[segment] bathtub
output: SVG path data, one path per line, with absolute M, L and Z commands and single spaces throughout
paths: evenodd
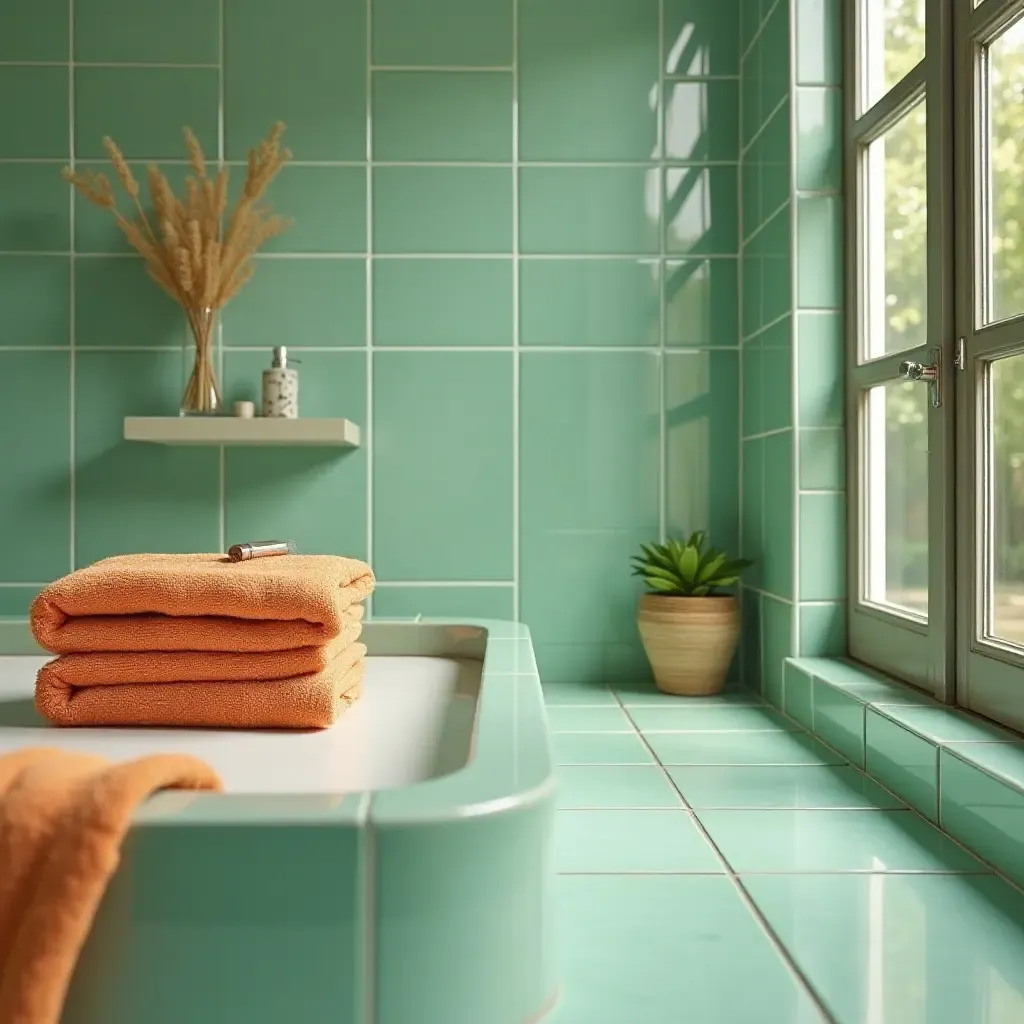
M 0 695 L 0 750 L 43 744 L 100 752 L 116 761 L 154 751 L 186 751 L 207 759 L 225 780 L 225 794 L 162 793 L 140 807 L 74 977 L 62 1024 L 524 1024 L 542 1019 L 554 1000 L 550 886 L 554 782 L 542 696 L 528 630 L 514 622 L 369 622 L 363 634 L 370 653 L 363 697 L 331 731 L 301 734 L 183 730 L 56 730 L 39 721 L 31 701 L 34 673 L 42 661 L 21 623 L 0 623 Z

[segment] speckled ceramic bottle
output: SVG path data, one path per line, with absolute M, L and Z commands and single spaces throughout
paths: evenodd
M 278 346 L 273 348 L 273 359 L 271 368 L 262 373 L 262 413 L 264 417 L 281 418 L 298 418 L 298 394 L 299 388 L 298 371 L 287 366 L 287 352 L 285 346 Z

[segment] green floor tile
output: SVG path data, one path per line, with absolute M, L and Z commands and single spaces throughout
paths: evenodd
M 654 759 L 640 737 L 633 733 L 593 733 L 567 732 L 553 734 L 552 741 L 556 763 L 560 765 L 593 765 L 646 764 L 653 763 Z
M 989 869 L 911 810 L 850 812 L 831 810 L 705 810 L 697 815 L 736 872 L 824 872 L 871 871 L 984 872 Z
M 613 684 L 612 688 L 625 706 L 703 707 L 742 704 L 762 704 L 760 696 L 752 691 L 740 689 L 726 691 L 712 696 L 688 698 L 665 693 L 655 688 L 653 683 L 644 682 Z
M 779 731 L 773 732 L 672 734 L 662 733 L 651 733 L 648 740 L 661 763 L 668 765 L 801 765 L 846 764 L 844 758 L 805 733 Z
M 853 766 L 761 766 L 699 767 L 679 767 L 669 769 L 669 774 L 693 808 L 843 809 L 901 808 L 903 803 Z
M 582 683 L 562 682 L 543 682 L 542 685 L 545 701 L 549 708 L 561 706 L 617 706 L 617 702 L 612 692 L 603 686 Z
M 640 707 L 631 709 L 630 714 L 639 729 L 645 732 L 705 732 L 796 731 L 801 727 L 767 706 L 719 705 L 695 704 L 687 707 Z
M 562 810 L 557 813 L 555 825 L 555 865 L 557 871 L 572 873 L 604 873 L 723 872 L 723 867 L 690 815 L 680 810 Z
M 728 879 L 711 877 L 562 877 L 556 882 L 561 943 L 562 990 L 560 1003 L 549 1019 L 552 1024 L 799 1024 L 821 1024 L 822 1019 Z
M 556 775 L 557 791 L 557 806 L 561 809 L 577 809 L 676 808 L 682 806 L 678 795 L 661 768 L 644 765 L 622 765 L 618 766 L 564 766 L 559 768 Z
M 854 1024 L 1010 1024 L 1024 1019 L 1024 897 L 1001 880 L 982 876 L 842 876 L 747 877 L 743 882 L 772 927 L 837 1021 Z
M 573 707 L 549 707 L 547 714 L 550 730 L 555 733 L 634 733 L 633 726 L 620 707 Z

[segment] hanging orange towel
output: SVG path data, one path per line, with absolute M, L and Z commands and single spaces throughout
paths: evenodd
M 143 726 L 252 729 L 265 728 L 300 729 L 327 728 L 360 696 L 365 667 L 366 646 L 357 642 L 350 645 L 319 673 L 274 680 L 137 683 L 127 681 L 104 685 L 69 686 L 61 676 L 62 657 L 40 669 L 36 683 L 36 705 L 41 714 L 57 726 Z M 149 655 L 135 655 L 141 662 Z M 140 674 L 129 669 L 127 676 Z
M 137 653 L 131 652 L 76 653 L 64 655 L 45 666 L 69 689 L 88 686 L 187 682 L 276 680 L 322 672 L 340 655 L 358 641 L 362 630 L 363 606 L 357 605 L 344 612 L 342 632 L 325 646 L 299 648 L 273 652 L 248 652 L 186 651 Z
M 78 957 L 108 883 L 118 865 L 120 848 L 135 809 L 150 795 L 160 789 L 220 790 L 220 780 L 206 764 L 192 757 L 172 755 L 153 756 L 113 766 L 95 756 L 45 749 L 26 749 L 0 758 L 0 1020 L 7 1024 L 58 1024 Z
M 118 651 L 189 651 L 266 652 L 324 645 L 342 632 L 344 611 L 368 597 L 374 589 L 374 574 L 365 562 L 337 556 L 289 555 L 233 563 L 218 554 L 137 554 L 112 557 L 75 572 L 47 586 L 32 603 L 31 626 L 38 644 L 54 653 Z

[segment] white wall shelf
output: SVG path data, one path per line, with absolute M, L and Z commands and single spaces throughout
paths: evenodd
M 126 440 L 170 445 L 289 446 L 356 448 L 360 445 L 360 427 L 356 424 L 343 418 L 246 418 L 227 416 L 186 416 L 182 417 L 126 417 L 124 421 L 124 436 Z

